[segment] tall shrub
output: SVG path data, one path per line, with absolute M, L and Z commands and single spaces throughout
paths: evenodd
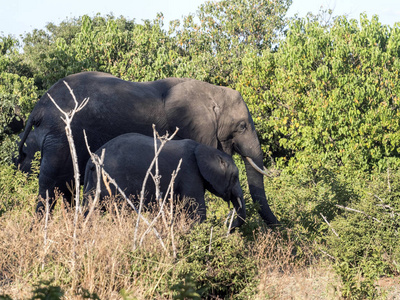
M 398 164 L 400 140 L 400 109 L 399 105 L 400 85 L 399 76 L 400 58 L 400 29 L 398 24 L 391 28 L 381 24 L 377 16 L 369 20 L 365 15 L 361 15 L 360 22 L 342 17 L 336 18 L 330 26 L 325 26 L 316 18 L 295 19 L 291 24 L 286 38 L 275 54 L 265 51 L 261 57 L 251 53 L 244 59 L 244 72 L 240 75 L 236 86 L 245 96 L 259 126 L 262 137 L 273 146 L 269 150 L 278 157 L 283 166 L 291 166 L 292 170 L 310 166 L 315 169 L 326 167 L 330 169 L 343 166 L 356 170 L 369 170 L 373 168 L 386 168 L 389 162 Z

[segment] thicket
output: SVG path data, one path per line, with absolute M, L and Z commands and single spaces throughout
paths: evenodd
M 35 177 L 24 178 L 20 173 L 13 173 L 9 166 L 18 130 L 39 97 L 59 79 L 69 74 L 90 70 L 107 72 L 127 80 L 138 81 L 153 80 L 172 76 L 194 78 L 234 88 L 241 93 L 253 117 L 265 155 L 265 162 L 274 176 L 265 179 L 267 193 L 272 208 L 287 229 L 291 230 L 297 249 L 297 257 L 301 257 L 304 243 L 311 245 L 317 257 L 329 260 L 342 280 L 341 295 L 348 298 L 373 298 L 385 294 L 376 287 L 380 276 L 398 276 L 400 271 L 400 248 L 397 244 L 400 219 L 399 171 L 400 131 L 400 25 L 396 24 L 392 27 L 380 24 L 378 16 L 360 15 L 359 21 L 341 16 L 333 18 L 329 12 L 288 20 L 284 17 L 291 1 L 234 0 L 229 1 L 207 2 L 194 14 L 172 22 L 166 31 L 161 13 L 155 19 L 142 22 L 111 16 L 79 17 L 26 34 L 21 45 L 12 37 L 0 36 L 0 99 L 1 179 L 3 194 L 0 205 L 1 213 L 7 215 L 15 205 L 20 208 L 26 196 L 18 186 L 24 184 L 30 187 L 34 196 L 37 183 Z M 249 247 L 253 239 L 252 230 L 262 227 L 252 203 L 248 203 L 250 214 L 236 247 L 247 254 L 239 258 L 240 263 L 249 267 L 246 271 L 253 279 L 261 276 L 251 266 Z M 187 269 L 191 276 L 189 280 L 198 289 L 208 282 L 217 291 L 218 287 L 199 266 L 199 261 L 213 261 L 205 251 L 202 257 L 192 256 Z M 218 215 L 218 205 L 211 204 L 211 215 Z M 216 272 L 215 277 L 225 284 L 225 274 Z M 234 259 L 226 263 L 238 264 Z M 223 261 L 214 260 L 221 267 Z

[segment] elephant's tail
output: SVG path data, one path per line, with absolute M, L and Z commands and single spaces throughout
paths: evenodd
M 19 165 L 24 159 L 26 155 L 23 151 L 24 144 L 28 137 L 31 131 L 33 126 L 35 123 L 35 108 L 31 113 L 26 123 L 24 131 L 19 144 L 18 147 L 18 157 L 16 161 L 16 165 Z

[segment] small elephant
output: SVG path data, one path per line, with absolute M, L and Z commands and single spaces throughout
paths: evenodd
M 161 176 L 160 185 L 160 190 L 163 196 L 167 191 L 172 172 L 177 168 L 180 159 L 182 158 L 182 163 L 174 183 L 174 194 L 194 199 L 197 206 L 196 214 L 199 218 L 200 222 L 206 219 L 206 207 L 204 195 L 206 189 L 228 202 L 232 202 L 238 215 L 237 219 L 232 224 L 233 229 L 243 224 L 246 216 L 245 204 L 238 176 L 238 170 L 231 157 L 221 151 L 209 146 L 204 145 L 188 139 L 183 140 L 172 140 L 167 142 L 162 149 L 158 158 L 159 171 Z M 96 151 L 96 155 L 101 155 L 102 149 L 105 149 L 104 164 L 104 169 L 117 183 L 126 195 L 139 195 L 147 171 L 154 157 L 154 138 L 135 133 L 127 133 L 119 136 L 109 141 Z M 97 180 L 95 164 L 89 159 L 85 171 L 84 190 L 86 195 L 95 189 Z M 147 197 L 143 205 L 147 206 L 154 200 L 155 186 L 151 178 L 147 182 L 146 187 Z M 109 194 L 102 179 L 101 188 L 101 199 Z M 116 193 L 114 188 L 112 193 Z

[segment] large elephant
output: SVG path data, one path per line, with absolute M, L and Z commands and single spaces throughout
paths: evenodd
M 182 140 L 173 140 L 166 143 L 158 156 L 158 165 L 160 178 L 160 192 L 166 196 L 172 173 L 177 167 L 182 158 L 180 169 L 173 183 L 174 195 L 193 199 L 195 205 L 187 205 L 188 212 L 191 214 L 195 211 L 200 221 L 204 221 L 206 217 L 206 206 L 204 198 L 205 189 L 233 204 L 238 215 L 237 219 L 232 224 L 233 228 L 242 225 L 246 217 L 245 203 L 243 199 L 243 195 L 239 180 L 238 170 L 233 161 L 232 157 L 212 147 L 204 145 L 188 139 Z M 127 133 L 112 139 L 96 151 L 97 156 L 101 157 L 101 152 L 105 149 L 103 169 L 112 177 L 127 196 L 131 195 L 139 196 L 146 173 L 154 157 L 154 138 L 135 133 Z M 84 190 L 86 195 L 96 188 L 97 178 L 96 168 L 90 158 L 85 169 Z M 144 204 L 146 208 L 155 198 L 155 184 L 150 178 L 146 183 L 146 189 L 147 194 Z M 108 195 L 117 193 L 115 187 L 111 185 L 107 188 L 101 179 L 101 199 Z M 137 203 L 138 197 L 135 197 Z
M 50 100 L 49 93 L 63 111 L 70 111 L 75 105 L 70 93 L 63 81 L 70 85 L 79 103 L 85 98 L 91 97 L 86 106 L 76 114 L 71 125 L 79 162 L 79 169 L 82 174 L 89 157 L 82 132 L 85 128 L 90 146 L 93 152 L 113 138 L 124 133 L 134 132 L 152 136 L 152 124 L 155 124 L 159 133 L 172 132 L 179 128 L 177 139 L 191 139 L 203 144 L 216 148 L 230 155 L 235 152 L 241 155 L 244 159 L 249 187 L 253 201 L 259 204 L 259 213 L 268 225 L 279 224 L 267 202 L 264 190 L 263 177 L 259 172 L 263 165 L 263 157 L 260 145 L 250 113 L 240 93 L 229 88 L 217 86 L 193 79 L 170 78 L 149 82 L 128 82 L 105 73 L 93 72 L 85 72 L 68 76 L 54 84 L 44 96 L 39 100 L 28 119 L 21 142 L 23 144 L 32 127 L 35 126 L 35 134 L 41 149 L 41 166 L 39 178 L 39 195 L 44 198 L 48 189 L 50 196 L 54 196 L 54 188 L 57 188 L 66 195 L 70 194 L 66 184 L 73 182 L 73 169 L 69 147 L 65 132 L 65 125 L 62 120 L 60 112 Z M 37 211 L 44 206 L 39 202 Z M 252 166 L 249 160 L 260 170 L 258 171 Z

